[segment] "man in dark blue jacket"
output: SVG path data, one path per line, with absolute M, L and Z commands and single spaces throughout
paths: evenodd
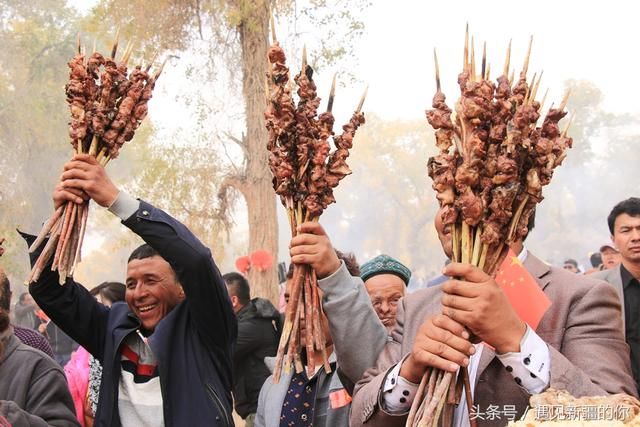
M 108 308 L 97 302 L 86 289 L 69 278 L 63 286 L 58 286 L 58 273 L 47 268 L 38 281 L 30 284 L 30 292 L 43 310 L 68 334 L 96 357 L 103 365 L 102 383 L 95 421 L 97 426 L 231 426 L 232 347 L 237 333 L 236 321 L 225 285 L 208 249 L 182 224 L 164 212 L 117 189 L 94 158 L 86 155 L 78 155 L 68 163 L 53 196 L 55 208 L 67 202 L 81 203 L 89 198 L 121 218 L 123 223 L 147 243 L 131 253 L 127 267 L 125 303 L 117 303 Z

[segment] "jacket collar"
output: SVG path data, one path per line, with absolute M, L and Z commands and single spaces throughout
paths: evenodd
M 550 266 L 542 261 L 530 252 L 528 252 L 528 255 L 524 263 L 524 265 L 527 270 L 534 278 L 540 287 L 544 290 L 551 280 L 550 274 L 551 270 Z

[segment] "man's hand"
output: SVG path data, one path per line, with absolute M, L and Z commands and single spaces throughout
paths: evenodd
M 101 206 L 106 207 L 110 206 L 118 196 L 119 190 L 111 181 L 105 171 L 104 167 L 99 164 L 94 157 L 87 154 L 78 154 L 69 162 L 64 167 L 64 171 L 61 177 L 61 182 L 54 192 L 54 203 L 57 208 L 60 204 L 60 200 L 82 203 L 83 193 Z
M 476 350 L 468 339 L 469 335 L 461 324 L 445 315 L 436 315 L 426 319 L 417 332 L 411 353 L 402 364 L 400 371 L 400 375 L 407 380 L 414 383 L 419 383 L 427 368 L 432 367 L 451 372 L 455 372 L 460 366 L 468 366 L 470 357 Z
M 442 301 L 443 313 L 466 327 L 479 338 L 496 349 L 497 353 L 516 352 L 520 351 L 520 343 L 526 331 L 526 325 L 519 317 L 512 307 L 506 296 L 495 280 L 478 268 L 467 264 L 452 263 L 445 267 L 444 274 L 450 277 L 460 277 L 460 281 L 453 279 L 444 283 Z
M 314 269 L 318 278 L 321 279 L 329 276 L 339 269 L 341 264 L 330 241 L 323 228 L 318 222 L 305 222 L 298 227 L 299 234 L 292 239 L 290 245 L 290 254 L 292 263 L 297 264 L 308 264 Z

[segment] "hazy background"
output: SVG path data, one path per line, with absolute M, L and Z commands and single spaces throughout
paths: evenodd
M 469 23 L 478 56 L 485 40 L 494 78 L 502 68 L 507 42 L 513 40 L 512 66 L 520 68 L 530 35 L 535 36 L 529 74 L 545 70 L 541 89 L 550 88 L 547 104 L 558 102 L 567 86 L 575 91 L 567 107 L 577 115 L 571 131 L 575 146 L 544 192 L 545 198 L 538 210 L 536 228 L 526 245 L 540 257 L 556 265 L 571 256 L 587 268 L 588 254 L 610 240 L 605 217 L 616 202 L 637 194 L 640 122 L 635 76 L 640 64 L 633 42 L 640 39 L 635 2 L 619 1 L 592 4 L 540 0 L 534 4 L 501 1 L 477 2 L 372 1 L 354 2 L 350 17 L 363 25 L 362 35 L 343 37 L 348 51 L 327 67 L 322 48 L 330 37 L 334 48 L 342 43 L 329 24 L 316 25 L 299 11 L 313 2 L 287 2 L 294 14 L 275 16 L 279 35 L 296 72 L 303 43 L 307 45 L 321 96 L 326 97 L 333 72 L 338 71 L 341 84 L 336 99 L 336 127 L 347 120 L 366 84 L 370 86 L 365 108 L 367 123 L 358 134 L 350 163 L 354 172 L 336 190 L 336 202 L 320 219 L 338 249 L 354 252 L 361 263 L 383 251 L 407 263 L 420 283 L 437 274 L 444 260 L 432 224 L 436 202 L 426 170 L 426 160 L 434 153 L 433 134 L 424 116 L 435 90 L 432 51 L 438 49 L 443 87 L 451 105 L 459 95 L 455 81 L 461 65 L 465 23 Z M 239 161 L 239 151 L 224 135 L 241 133 L 245 117 L 234 56 L 217 51 L 216 20 L 205 21 L 203 26 L 182 37 L 179 47 L 164 51 L 170 59 L 150 103 L 150 115 L 134 139 L 108 168 L 117 184 L 188 222 L 214 252 L 223 273 L 234 269 L 234 260 L 247 252 L 247 214 L 242 201 L 232 208 L 233 227 L 227 235 L 213 218 L 202 219 L 192 212 L 215 207 L 215 195 L 222 176 Z M 75 34 L 80 31 L 86 44 L 91 45 L 95 37 L 102 52 L 115 31 L 113 24 L 97 18 L 96 7 L 118 8 L 118 1 L 70 1 L 65 8 L 63 2 L 0 0 L 0 205 L 0 234 L 8 238 L 7 252 L 0 262 L 17 287 L 27 270 L 26 249 L 14 231 L 17 226 L 35 233 L 51 211 L 50 193 L 70 152 L 66 130 L 68 111 L 63 88 L 68 72 L 65 64 L 73 54 Z M 85 250 L 85 259 L 76 277 L 90 287 L 106 279 L 123 280 L 126 256 L 140 242 L 106 211 L 93 208 Z M 279 205 L 279 260 L 288 262 L 286 217 Z M 350 2 L 324 1 L 315 11 L 316 17 Z M 147 2 L 148 7 L 181 7 L 182 2 Z M 149 58 L 149 46 L 134 58 Z

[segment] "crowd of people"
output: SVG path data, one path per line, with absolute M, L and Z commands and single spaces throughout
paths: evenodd
M 313 374 L 286 369 L 277 384 L 271 376 L 283 326 L 283 315 L 268 299 L 252 298 L 251 283 L 240 273 L 221 274 L 209 250 L 189 229 L 165 212 L 116 188 L 101 165 L 88 155 L 78 155 L 67 165 L 53 196 L 54 207 L 92 200 L 119 218 L 123 225 L 145 240 L 128 258 L 125 283 L 107 282 L 89 290 L 69 277 L 60 287 L 58 272 L 46 269 L 13 306 L 9 279 L 0 272 L 0 426 L 162 426 L 233 425 L 233 409 L 248 426 L 403 426 L 426 370 L 433 367 L 452 372 L 468 368 L 473 409 L 462 399 L 449 415 L 456 426 L 469 425 L 468 411 L 478 415 L 478 425 L 505 426 L 507 418 L 484 419 L 479 415 L 491 407 L 503 408 L 511 420 L 524 415 L 530 396 L 552 387 L 579 396 L 625 393 L 637 397 L 640 369 L 640 198 L 630 198 L 617 204 L 606 219 L 612 239 L 592 257 L 592 267 L 583 274 L 577 262 L 569 258 L 561 268 L 546 264 L 517 240 L 511 247 L 517 258 L 551 302 L 538 325 L 532 326 L 522 320 L 495 279 L 474 266 L 448 262 L 442 273 L 424 288 L 408 294 L 411 269 L 389 255 L 380 255 L 360 265 L 353 254 L 337 251 L 320 223 L 304 222 L 290 244 L 291 267 L 286 280 L 292 282 L 294 264 L 311 266 L 317 277 L 323 307 L 320 315 L 331 372 L 318 365 Z M 444 253 L 451 255 L 451 233 L 436 214 L 435 225 Z M 301 334 L 300 359 L 307 361 L 305 334 Z M 35 237 L 24 233 L 27 244 Z M 289 285 L 283 289 L 287 301 Z

